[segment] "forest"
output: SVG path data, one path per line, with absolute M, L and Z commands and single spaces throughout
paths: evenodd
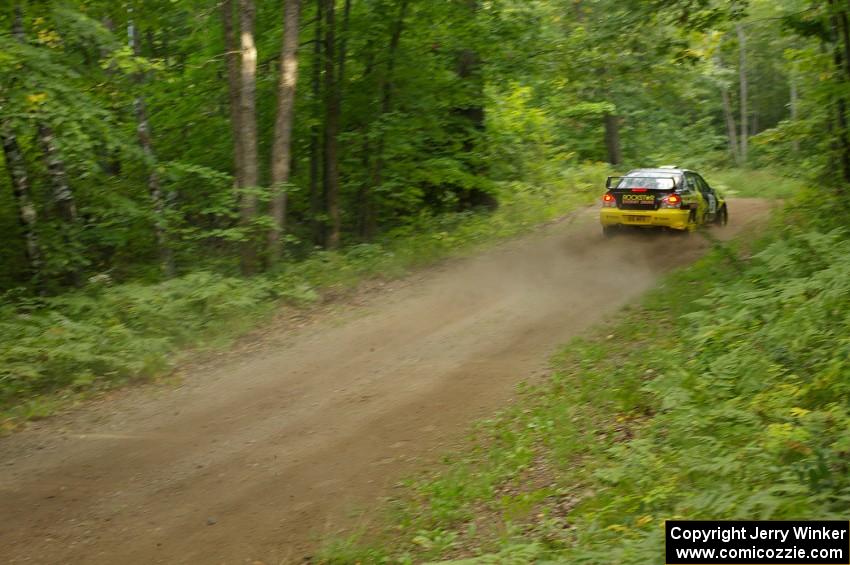
M 846 65 L 844 11 L 829 15 L 831 3 L 795 1 L 768 2 L 652 1 L 377 0 L 263 1 L 35 1 L 13 2 L 0 12 L 3 161 L 0 225 L 9 238 L 1 251 L 0 289 L 14 294 L 57 295 L 96 280 L 154 282 L 200 270 L 250 276 L 321 250 L 366 243 L 425 217 L 494 208 L 518 191 L 541 191 L 568 180 L 564 171 L 597 161 L 617 167 L 673 162 L 695 167 L 792 165 L 805 170 L 847 160 L 822 132 L 844 135 L 843 101 L 836 91 L 846 77 L 836 66 Z
M 202 555 L 216 562 L 281 562 L 295 556 L 326 563 L 651 563 L 664 553 L 665 519 L 845 519 L 850 492 L 850 200 L 850 0 L 4 0 L 0 5 L 0 438 L 10 551 L 23 560 L 121 562 L 120 552 L 145 562 Z M 562 220 L 595 213 L 608 176 L 667 164 L 697 170 L 730 200 L 730 226 L 637 241 L 646 257 L 617 256 L 617 242 Z M 527 242 L 520 248 L 543 273 L 518 273 L 487 286 L 508 269 L 455 270 L 478 273 L 430 292 L 414 275 L 405 303 L 383 285 L 418 269 L 443 276 L 452 258 L 478 258 L 508 239 Z M 331 528 L 329 498 L 340 507 L 357 484 L 372 495 L 353 529 Z M 476 390 L 495 388 L 498 371 L 517 394 L 498 409 L 477 404 Z M 586 314 L 543 371 L 532 374 L 545 341 Z M 311 520 L 316 527 L 289 553 L 274 553 Z M 463 446 L 426 468 L 424 461 L 450 443 Z M 463 441 L 451 432 L 484 414 Z M 304 337 L 301 358 L 287 349 L 291 335 Z M 526 243 L 551 227 L 543 252 Z M 556 300 L 539 301 L 539 285 L 549 283 Z M 420 471 L 397 485 L 394 470 Z M 736 211 L 764 210 L 758 219 Z
M 243 327 L 277 301 L 310 302 L 327 285 L 405 269 L 457 246 L 510 234 L 599 196 L 606 174 L 636 166 L 675 164 L 701 170 L 762 170 L 821 183 L 840 193 L 850 178 L 847 106 L 850 60 L 847 6 L 838 0 L 438 0 L 156 0 L 117 2 L 102 0 L 15 0 L 0 9 L 0 136 L 3 148 L 0 181 L 0 227 L 6 239 L 0 250 L 0 396 L 5 407 L 42 392 L 131 379 L 161 371 L 172 351 L 229 325 Z

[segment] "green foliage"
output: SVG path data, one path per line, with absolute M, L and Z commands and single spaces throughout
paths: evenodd
M 363 546 L 349 540 L 345 556 L 354 562 L 366 555 L 385 555 L 385 562 L 436 560 L 467 555 L 484 556 L 452 563 L 492 563 L 521 562 L 515 555 L 566 563 L 649 563 L 663 555 L 663 519 L 775 519 L 840 518 L 850 494 L 846 456 L 850 440 L 850 368 L 845 361 L 850 357 L 850 231 L 836 224 L 837 199 L 798 194 L 769 238 L 736 252 L 750 255 L 742 272 L 729 263 L 728 250 L 717 250 L 694 266 L 673 275 L 639 307 L 626 313 L 623 321 L 568 346 L 555 360 L 556 372 L 549 383 L 525 390 L 521 401 L 492 420 L 480 423 L 470 449 L 449 459 L 443 469 L 410 483 L 408 494 L 396 501 L 390 520 L 399 526 Z M 420 538 L 446 540 L 444 544 L 422 545 Z M 330 563 L 337 559 L 332 546 L 325 556 Z
M 0 404 L 9 407 L 35 394 L 59 390 L 69 387 L 80 390 L 107 383 L 113 384 L 151 375 L 166 369 L 168 355 L 200 334 L 209 335 L 222 332 L 222 328 L 236 321 L 243 321 L 252 313 L 261 312 L 277 294 L 270 284 L 225 277 L 205 272 L 198 272 L 155 285 L 128 284 L 112 286 L 106 276 L 91 282 L 84 292 L 2 306 L 0 357 Z
M 618 144 L 626 167 L 671 164 L 720 171 L 707 176 L 729 196 L 792 198 L 813 177 L 832 191 L 848 190 L 840 170 L 850 82 L 833 55 L 841 51 L 828 8 L 808 0 L 652 0 L 411 2 L 403 22 L 398 0 L 355 1 L 338 31 L 343 68 L 339 165 L 344 248 L 334 252 L 315 249 L 328 219 L 322 183 L 323 86 L 309 80 L 325 60 L 301 49 L 284 260 L 253 280 L 236 278 L 239 245 L 262 239 L 270 224 L 268 187 L 233 190 L 233 132 L 229 120 L 224 37 L 218 6 L 205 0 L 121 2 L 71 0 L 22 3 L 24 11 L 0 10 L 0 120 L 21 146 L 38 218 L 35 229 L 45 256 L 38 275 L 48 295 L 36 297 L 8 173 L 0 176 L 0 229 L 8 238 L 0 253 L 0 407 L 21 418 L 44 416 L 55 406 L 40 395 L 97 389 L 164 372 L 178 349 L 245 329 L 280 302 L 309 303 L 330 287 L 352 287 L 368 276 L 387 276 L 524 231 L 596 197 Z M 847 231 L 834 224 L 849 211 L 841 198 L 822 211 L 826 188 L 795 200 L 772 243 L 730 269 L 728 248 L 673 279 L 659 295 L 613 330 L 611 338 L 576 342 L 560 356 L 558 373 L 548 386 L 528 391 L 527 403 L 480 427 L 478 447 L 442 475 L 414 484 L 414 510 L 401 511 L 402 543 L 388 549 L 363 550 L 355 543 L 343 544 L 328 558 L 343 562 L 437 558 L 475 551 L 496 551 L 477 562 L 520 562 L 551 557 L 577 562 L 644 562 L 658 560 L 661 516 L 796 517 L 838 512 L 847 499 L 847 337 Z M 257 0 L 257 99 L 261 179 L 269 178 L 281 28 L 279 0 Z M 57 213 L 39 128 L 51 127 L 75 200 L 80 219 L 70 227 Z M 748 122 L 751 166 L 770 169 L 730 171 L 729 119 Z M 165 226 L 180 276 L 162 281 L 154 225 Z M 154 155 L 139 148 L 137 109 L 145 101 Z M 305 3 L 301 44 L 314 46 L 316 3 Z M 239 198 L 255 194 L 261 211 L 249 222 L 239 222 Z M 139 55 L 123 45 L 131 18 L 141 40 Z M 151 205 L 151 172 L 161 184 L 165 211 Z M 481 513 L 492 518 L 485 534 L 474 518 Z M 740 100 L 743 76 L 750 85 L 747 101 Z M 90 282 L 75 290 L 70 272 Z M 389 53 L 395 29 L 402 30 L 394 53 Z
M 801 192 L 806 185 L 804 180 L 775 174 L 768 170 L 742 170 L 738 169 L 728 170 L 710 171 L 706 172 L 706 177 L 710 180 L 712 187 L 718 190 L 727 197 L 744 197 L 778 199 L 790 198 Z
M 316 301 L 325 290 L 352 288 L 368 277 L 395 277 L 453 254 L 467 253 L 482 245 L 521 233 L 597 197 L 596 181 L 608 171 L 604 165 L 589 165 L 583 168 L 562 170 L 559 184 L 548 188 L 509 182 L 500 187 L 503 204 L 497 212 L 423 215 L 390 232 L 374 243 L 355 245 L 338 252 L 318 251 L 302 261 L 287 261 L 265 276 L 247 280 L 199 270 L 161 283 L 115 283 L 108 273 L 92 277 L 82 290 L 55 297 L 36 298 L 10 291 L 0 305 L 0 408 L 13 419 L 44 415 L 53 409 L 53 400 L 38 401 L 44 394 L 94 390 L 160 374 L 169 369 L 178 350 L 222 337 L 232 337 L 250 328 L 280 302 L 298 306 Z M 206 174 L 205 170 L 180 169 L 189 173 Z
M 740 52 L 733 25 L 741 20 L 746 27 L 752 164 L 821 174 L 835 166 L 835 147 L 828 128 L 829 111 L 846 89 L 811 29 L 824 24 L 821 10 L 804 11 L 804 0 L 733 2 L 583 0 L 578 3 L 530 0 L 411 2 L 400 23 L 400 0 L 352 1 L 347 19 L 338 1 L 338 40 L 345 49 L 339 138 L 340 202 L 344 243 L 356 246 L 436 214 L 452 214 L 494 204 L 514 182 L 549 189 L 561 181 L 566 167 L 607 160 L 605 116 L 616 116 L 624 167 L 675 163 L 694 168 L 726 168 L 730 161 L 719 93 L 722 86 L 731 94 L 732 114 L 739 116 L 737 59 Z M 165 226 L 179 274 L 199 270 L 230 276 L 238 271 L 238 249 L 246 242 L 261 244 L 268 226 L 269 188 L 252 188 L 260 197 L 256 221 L 239 223 L 239 194 L 233 190 L 233 133 L 230 121 L 224 38 L 220 8 L 202 0 L 119 3 L 96 0 L 70 0 L 63 2 L 24 3 L 19 23 L 13 10 L 0 10 L 0 119 L 11 127 L 24 151 L 45 259 L 40 277 L 55 295 L 70 287 L 69 271 L 92 277 L 106 272 L 119 282 L 160 280 L 154 225 Z M 314 53 L 316 2 L 304 4 L 293 144 L 285 255 L 303 259 L 320 243 L 328 218 L 322 184 L 321 152 L 313 145 L 314 135 L 322 138 L 324 87 L 312 85 L 313 70 L 325 62 Z M 258 144 L 261 185 L 269 180 L 282 16 L 277 0 L 256 0 Z M 8 175 L 0 175 L 0 225 L 11 242 L 1 252 L 0 290 L 31 285 Z M 80 224 L 69 229 L 55 213 L 45 159 L 36 134 L 40 124 L 50 125 L 80 213 Z M 136 101 L 145 101 L 154 155 L 145 155 L 138 143 Z M 157 212 L 148 191 L 151 168 L 158 173 L 166 210 Z M 800 94 L 796 119 L 791 120 L 788 89 L 792 80 Z M 140 41 L 137 55 L 127 46 L 126 31 L 131 19 Z M 472 64 L 466 74 L 458 72 L 461 58 Z M 401 29 L 396 47 L 389 53 L 395 30 Z M 22 23 L 23 38 L 8 32 Z

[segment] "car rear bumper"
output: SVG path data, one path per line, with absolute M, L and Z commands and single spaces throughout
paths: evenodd
M 604 226 L 613 226 L 618 225 L 642 227 L 665 227 L 680 230 L 688 230 L 689 210 L 669 209 L 660 209 L 651 211 L 631 210 L 624 210 L 613 208 L 603 208 L 600 212 L 600 223 Z

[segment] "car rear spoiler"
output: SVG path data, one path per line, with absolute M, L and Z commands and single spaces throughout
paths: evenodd
M 659 190 L 674 190 L 678 188 L 678 184 L 675 177 L 634 177 L 612 176 L 608 176 L 606 182 L 606 189 L 616 188 L 616 185 L 620 183 L 624 179 L 639 181 L 640 180 L 650 180 L 654 181 L 663 180 L 672 180 L 672 187 L 668 189 L 656 189 Z M 632 188 L 640 188 L 639 186 L 635 186 Z M 633 187 L 625 187 L 629 189 Z

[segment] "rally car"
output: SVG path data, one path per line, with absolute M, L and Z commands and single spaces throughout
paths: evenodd
M 726 199 L 715 190 L 696 172 L 676 167 L 665 167 L 633 170 L 623 177 L 609 176 L 606 183 L 607 192 L 603 195 L 600 219 L 605 236 L 610 236 L 622 227 L 631 226 L 646 228 L 654 227 L 689 232 L 694 231 L 698 226 L 712 224 L 723 225 L 728 222 L 728 209 Z

